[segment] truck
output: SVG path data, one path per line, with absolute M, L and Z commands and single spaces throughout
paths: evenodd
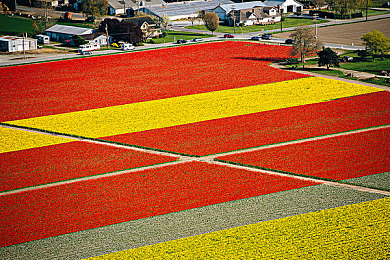
M 79 47 L 78 52 L 81 53 L 88 51 L 88 52 L 96 50 L 100 50 L 100 44 L 94 43 L 93 44 L 89 44 L 81 45 Z

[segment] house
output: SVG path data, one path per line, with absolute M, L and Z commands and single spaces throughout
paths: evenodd
M 13 52 L 24 51 L 33 50 L 37 49 L 37 39 L 34 39 L 25 37 L 7 36 L 0 36 L 0 51 L 5 52 Z
M 148 16 L 143 16 L 145 17 L 127 18 L 126 21 L 132 22 L 138 26 L 141 30 L 143 34 L 143 35 L 146 39 L 149 38 L 157 37 L 160 33 L 161 35 L 161 28 L 157 26 L 155 22 Z
M 103 45 L 107 45 L 107 37 L 105 34 L 99 33 L 91 33 L 93 34 L 82 35 L 80 36 L 90 44 L 96 44 Z M 108 39 L 110 43 L 111 41 L 111 37 L 109 35 Z
M 234 3 L 219 5 L 209 11 L 216 13 L 219 18 L 220 21 L 227 21 L 227 16 L 233 9 L 239 11 L 237 10 L 242 10 L 250 8 L 259 7 L 265 7 L 264 3 L 260 1 L 255 1 L 251 2 L 239 3 Z
M 234 21 L 236 25 L 250 26 L 251 25 L 260 25 L 278 22 L 280 21 L 281 17 L 278 13 L 274 16 L 270 16 L 269 14 L 265 13 L 263 7 L 255 7 L 253 8 L 237 10 L 232 10 L 227 16 L 226 20 L 230 26 L 234 26 Z
M 265 6 L 279 8 L 277 9 L 281 11 L 281 13 L 300 12 L 303 10 L 303 5 L 297 1 L 293 0 L 267 0 L 265 1 L 264 2 Z
M 73 26 L 61 25 L 56 24 L 46 30 L 46 35 L 50 37 L 50 40 L 59 42 L 63 42 L 72 38 L 73 36 L 78 35 L 80 36 L 94 33 L 94 29 L 90 28 L 86 28 Z

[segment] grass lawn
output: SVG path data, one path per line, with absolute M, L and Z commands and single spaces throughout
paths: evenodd
M 15 17 L 4 15 L 0 15 L 0 35 L 22 35 L 22 33 L 28 33 L 28 36 L 32 36 L 33 34 L 32 20 L 24 18 L 19 17 Z
M 376 10 L 369 9 L 367 13 L 368 13 L 368 16 L 378 15 L 390 13 L 390 10 L 386 11 Z M 362 11 L 364 18 L 366 14 L 365 9 L 363 12 Z
M 382 7 L 382 5 L 388 0 L 372 0 L 371 3 L 372 1 L 371 7 Z
M 163 38 L 156 38 L 152 40 L 156 43 L 173 42 L 174 42 L 178 40 L 178 39 L 191 40 L 194 38 L 204 38 L 211 37 L 211 35 L 209 34 L 193 33 L 189 32 L 171 31 L 167 31 L 167 36 Z
M 269 30 L 280 29 L 281 26 L 279 22 L 275 24 L 271 25 L 259 25 L 240 27 L 236 27 L 236 33 L 242 33 L 259 32 L 263 31 L 265 32 Z M 301 26 L 314 24 L 314 22 L 310 19 L 285 18 L 287 20 L 283 21 L 283 28 Z M 216 31 L 216 32 L 225 33 L 234 33 L 234 29 L 232 26 L 228 26 L 220 25 Z M 187 28 L 201 30 L 206 30 L 207 32 L 207 28 L 203 25 L 195 25 L 193 26 L 189 26 L 185 28 Z M 317 23 L 321 23 L 328 22 L 327 20 L 318 20 Z
M 383 59 L 382 61 L 380 58 L 376 58 L 375 62 L 370 61 L 358 62 L 343 63 L 339 65 L 341 68 L 346 69 L 360 71 L 366 72 L 378 75 L 382 74 L 380 72 L 384 70 L 389 71 L 390 69 L 390 56 Z

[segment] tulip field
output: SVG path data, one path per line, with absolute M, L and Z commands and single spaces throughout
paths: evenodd
M 334 78 L 323 78 L 271 67 L 271 62 L 290 58 L 291 47 L 234 41 L 225 41 L 186 45 L 169 48 L 0 68 L 1 91 L 0 96 L 0 259 L 314 259 L 387 259 L 390 255 L 390 90 Z

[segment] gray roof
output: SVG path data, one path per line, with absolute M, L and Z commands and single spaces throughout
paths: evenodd
M 251 2 L 239 3 L 226 4 L 219 6 L 222 8 L 228 13 L 234 8 L 236 10 L 246 9 L 256 7 L 264 7 L 266 6 L 263 2 L 259 1 L 255 1 Z
M 139 7 L 150 6 L 160 5 L 160 6 L 164 3 L 166 3 L 162 0 L 141 0 L 140 3 Z M 109 5 L 113 8 L 116 9 L 123 9 L 124 6 L 123 1 L 124 0 L 108 0 Z M 126 9 L 132 7 L 130 8 L 137 9 L 138 7 L 138 5 L 136 0 L 125 0 L 125 5 Z M 143 6 L 141 5 L 142 3 L 143 5 Z
M 172 3 L 168 3 L 164 5 L 148 7 L 147 9 L 152 12 L 158 16 L 162 17 L 164 13 L 171 17 L 176 16 L 185 15 L 189 15 L 197 13 L 199 11 L 204 10 L 208 11 L 214 8 L 220 4 L 227 4 L 234 3 L 230 0 L 210 0 L 206 1 L 195 1 Z
M 85 28 L 73 26 L 61 25 L 57 24 L 47 29 L 46 32 L 50 32 L 66 34 L 73 35 L 78 35 L 89 34 L 93 32 L 93 29 L 89 28 Z
M 264 4 L 267 6 L 277 6 L 282 4 L 287 0 L 267 0 L 263 2 L 265 3 Z M 303 5 L 297 1 L 294 1 L 296 4 Z

